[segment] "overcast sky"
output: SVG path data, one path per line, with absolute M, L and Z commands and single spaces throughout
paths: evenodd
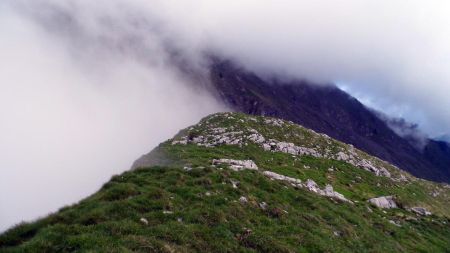
M 175 133 L 209 113 L 226 110 L 205 91 L 195 90 L 189 80 L 172 65 L 168 52 L 177 52 L 190 65 L 198 71 L 204 70 L 203 54 L 207 52 L 231 59 L 262 75 L 273 75 L 286 79 L 304 78 L 318 82 L 335 83 L 369 105 L 395 117 L 401 117 L 418 124 L 429 136 L 440 136 L 450 131 L 450 14 L 450 2 L 423 0 L 316 0 L 240 1 L 116 0 L 2 0 L 0 4 L 0 221 L 0 230 L 20 221 L 33 219 L 95 192 L 112 175 L 126 170 L 135 159 Z

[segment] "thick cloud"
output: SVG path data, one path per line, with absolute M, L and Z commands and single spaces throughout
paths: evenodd
M 237 1 L 113 0 L 8 0 L 0 2 L 0 89 L 0 155 L 0 204 L 0 229 L 20 220 L 32 218 L 77 200 L 93 191 L 112 174 L 124 171 L 134 159 L 177 131 L 208 113 L 225 109 L 213 100 L 210 95 L 194 87 L 173 63 L 173 57 L 198 71 L 203 71 L 203 55 L 210 53 L 229 58 L 262 75 L 274 75 L 285 79 L 304 78 L 319 82 L 335 82 L 371 106 L 395 117 L 404 117 L 432 136 L 443 135 L 450 129 L 450 54 L 450 5 L 448 1 L 390 0 L 330 0 L 268 1 L 246 0 Z
M 394 117 L 404 117 L 408 120 L 416 123 L 431 136 L 437 136 L 450 131 L 450 71 L 450 5 L 449 1 L 399 0 L 347 0 L 337 1 L 321 0 L 279 1 L 260 1 L 244 0 L 240 1 L 192 1 L 182 4 L 177 4 L 173 1 L 166 1 L 162 7 L 166 20 L 189 41 L 202 37 L 200 44 L 214 52 L 236 59 L 247 67 L 262 74 L 276 74 L 284 78 L 305 78 L 320 82 L 334 82 L 344 86 L 350 92 L 360 98 L 364 98 L 370 105 Z
M 17 222 L 32 219 L 78 200 L 94 192 L 113 175 L 128 169 L 134 160 L 177 132 L 210 113 L 226 110 L 205 92 L 196 88 L 180 73 L 169 65 L 169 56 L 156 34 L 150 32 L 144 33 L 144 28 L 135 25 L 123 15 L 107 12 L 79 7 L 80 13 L 66 13 L 66 6 L 61 6 L 57 9 L 29 4 L 20 9 L 0 6 L 0 32 L 2 36 L 0 43 L 0 193 L 0 231 Z M 99 19 L 122 18 L 101 24 Z

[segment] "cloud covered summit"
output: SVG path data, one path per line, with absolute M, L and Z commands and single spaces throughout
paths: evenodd
M 264 76 L 288 79 L 307 79 L 321 83 L 336 83 L 369 105 L 391 116 L 404 118 L 419 125 L 420 129 L 432 137 L 447 134 L 450 128 L 450 46 L 450 4 L 445 1 L 371 1 L 365 0 L 327 1 L 323 0 L 299 1 L 187 1 L 101 0 L 97 1 L 8 0 L 0 2 L 0 53 L 2 57 L 0 68 L 0 118 L 0 151 L 4 158 L 0 159 L 0 169 L 3 175 L 0 179 L 0 230 L 24 218 L 30 219 L 77 200 L 93 191 L 112 174 L 126 169 L 133 159 L 153 145 L 171 136 L 173 132 L 212 112 L 226 109 L 207 92 L 196 88 L 173 63 L 173 57 L 199 71 L 204 71 L 204 56 L 212 54 L 234 60 L 246 68 Z

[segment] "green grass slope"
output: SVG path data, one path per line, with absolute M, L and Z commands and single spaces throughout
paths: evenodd
M 136 168 L 114 177 L 96 193 L 74 205 L 62 208 L 57 212 L 35 222 L 21 224 L 0 235 L 0 252 L 450 252 L 450 190 L 448 186 L 417 179 L 397 168 L 344 144 L 289 122 L 234 113 L 223 113 L 209 116 L 196 125 L 180 132 L 175 138 L 162 144 L 153 152 L 137 161 Z M 270 171 L 305 182 L 309 179 L 314 180 L 322 189 L 328 184 L 352 202 L 344 202 L 315 193 L 304 186 L 297 187 L 285 181 L 269 179 L 262 171 Z M 261 142 L 250 140 L 250 136 L 256 133 L 264 137 L 267 142 L 290 142 L 294 145 L 316 151 L 323 155 L 294 155 L 281 151 L 264 149 Z M 389 176 L 377 175 L 348 160 L 335 158 L 339 152 L 349 153 L 389 172 Z M 213 160 L 223 158 L 239 160 L 251 160 L 258 166 L 258 170 L 234 170 L 227 164 L 213 164 Z M 368 198 L 392 195 L 400 208 L 380 209 L 369 205 Z M 425 207 L 433 215 L 423 216 L 410 211 L 410 207 Z M 231 135 L 231 141 L 239 140 L 231 145 L 213 139 Z

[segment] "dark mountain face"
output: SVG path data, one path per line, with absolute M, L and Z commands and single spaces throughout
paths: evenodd
M 450 148 L 446 142 L 429 141 L 423 150 L 417 149 L 407 138 L 403 138 L 398 135 L 382 120 L 371 110 L 367 108 L 357 100 L 333 85 L 314 85 L 305 81 L 288 82 L 270 81 L 260 78 L 254 74 L 237 67 L 229 61 L 213 61 L 210 72 L 212 83 L 219 97 L 234 110 L 250 114 L 272 116 L 292 121 L 319 132 L 324 133 L 334 138 L 354 146 L 391 163 L 419 177 L 440 182 L 450 182 Z

